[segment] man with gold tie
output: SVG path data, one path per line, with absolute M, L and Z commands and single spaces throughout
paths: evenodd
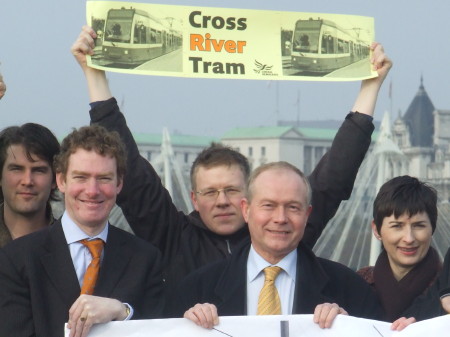
M 201 269 L 187 277 L 177 291 L 168 309 L 170 316 L 184 316 L 207 328 L 211 328 L 218 323 L 218 316 L 284 314 L 312 314 L 317 309 L 315 321 L 323 327 L 330 327 L 332 318 L 343 312 L 355 316 L 376 319 L 380 317 L 380 306 L 373 292 L 358 275 L 346 267 L 334 262 L 319 258 L 301 242 L 308 217 L 311 211 L 311 189 L 305 175 L 294 166 L 285 162 L 277 162 L 264 165 L 256 169 L 249 179 L 246 199 L 241 202 L 242 211 L 249 228 L 251 241 L 245 244 L 227 261 L 223 261 Z
M 160 255 L 157 249 L 146 242 L 109 224 L 108 217 L 122 186 L 126 163 L 124 147 L 118 135 L 98 126 L 91 126 L 75 130 L 63 140 L 60 153 L 55 158 L 56 181 L 59 189 L 64 195 L 65 211 L 61 219 L 48 228 L 17 239 L 6 245 L 0 253 L 0 336 L 64 337 L 64 323 L 68 322 L 71 337 L 85 337 L 94 324 L 118 320 L 160 317 L 162 310 L 162 283 Z

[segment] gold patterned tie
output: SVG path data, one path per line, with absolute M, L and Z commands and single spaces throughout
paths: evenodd
M 89 240 L 86 239 L 78 241 L 89 249 L 89 251 L 92 256 L 92 260 L 87 268 L 85 273 L 81 290 L 81 294 L 85 294 L 92 295 L 94 291 L 95 285 L 97 280 L 100 267 L 100 259 L 104 244 L 103 240 L 99 239 Z
M 275 280 L 279 274 L 281 272 L 282 268 L 275 266 L 270 267 L 266 267 L 264 270 L 265 275 L 265 279 L 263 287 L 260 293 L 258 302 L 257 315 L 277 315 L 281 314 L 281 304 L 278 292 L 275 286 Z

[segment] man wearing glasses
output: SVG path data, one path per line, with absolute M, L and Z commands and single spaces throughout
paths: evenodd
M 242 154 L 229 148 L 218 145 L 213 145 L 202 152 L 194 162 L 191 169 L 191 198 L 196 211 L 188 215 L 178 211 L 155 171 L 148 161 L 140 156 L 137 146 L 116 101 L 112 96 L 104 72 L 86 66 L 86 54 L 93 55 L 96 33 L 89 27 L 85 26 L 72 47 L 72 53 L 81 67 L 86 77 L 91 101 L 91 122 L 100 124 L 108 129 L 117 131 L 126 145 L 128 153 L 128 168 L 122 191 L 118 197 L 117 202 L 136 235 L 152 243 L 160 249 L 163 255 L 164 275 L 166 282 L 166 288 L 169 292 L 189 273 L 205 265 L 230 256 L 241 243 L 249 241 L 249 233 L 239 204 L 245 195 L 245 185 L 250 173 L 248 161 Z M 376 78 L 363 81 L 360 92 L 353 107 L 336 135 L 331 149 L 321 160 L 309 178 L 312 189 L 312 201 L 313 209 L 308 221 L 302 242 L 311 248 L 316 242 L 327 223 L 334 215 L 341 201 L 346 199 L 350 196 L 358 169 L 370 144 L 373 128 L 372 117 L 378 92 L 392 64 L 385 55 L 382 46 L 376 43 L 371 46 L 373 53 L 372 64 L 380 75 Z

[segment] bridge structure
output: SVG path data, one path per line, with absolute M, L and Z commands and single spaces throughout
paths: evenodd
M 391 131 L 390 114 L 385 112 L 380 128 L 380 133 L 372 150 L 366 157 L 361 166 L 357 176 L 352 194 L 349 200 L 342 202 L 335 216 L 328 224 L 314 248 L 316 255 L 339 262 L 356 270 L 362 267 L 374 264 L 382 248 L 380 241 L 376 240 L 372 232 L 371 225 L 373 217 L 373 202 L 378 191 L 383 183 L 396 176 L 408 174 L 408 159 L 393 140 Z M 432 244 L 438 251 L 442 259 L 450 245 L 450 205 L 447 200 L 438 200 L 438 221 L 436 230 L 433 236 Z

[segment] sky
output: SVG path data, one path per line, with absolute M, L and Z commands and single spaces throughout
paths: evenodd
M 131 130 L 140 133 L 161 133 L 164 126 L 171 132 L 219 137 L 235 127 L 274 126 L 277 120 L 295 120 L 297 115 L 297 98 L 300 94 L 300 121 L 312 120 L 343 119 L 352 106 L 359 89 L 360 82 L 324 82 L 272 81 L 177 78 L 108 73 L 112 93 L 122 105 Z M 82 72 L 70 53 L 70 48 L 85 23 L 85 0 L 2 1 L 0 12 L 0 69 L 8 88 L 6 95 L 0 102 L 0 128 L 30 122 L 37 122 L 50 128 L 57 136 L 62 137 L 72 129 L 89 123 L 89 100 Z M 280 0 L 183 0 L 166 0 L 154 2 L 175 5 L 293 11 L 373 16 L 375 20 L 376 40 L 383 44 L 394 65 L 380 93 L 374 118 L 380 121 L 385 110 L 393 110 L 393 117 L 397 116 L 399 110 L 405 112 L 418 90 L 421 76 L 426 89 L 436 109 L 450 110 L 450 92 L 448 82 L 450 78 L 450 2 L 446 0 L 377 0 L 312 0 L 308 1 Z M 389 99 L 389 85 L 392 81 L 392 103 Z M 277 85 L 279 94 L 277 101 Z

